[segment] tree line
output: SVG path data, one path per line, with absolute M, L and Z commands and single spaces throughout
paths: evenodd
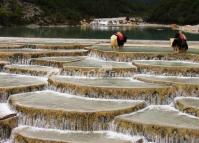
M 189 24 L 193 25 L 195 24 L 199 24 L 199 0 L 160 0 L 159 2 L 147 16 L 147 21 L 152 22 L 167 24 L 170 24 L 175 23 L 185 25 L 185 24 Z
M 187 0 L 0 0 L 0 25 L 15 25 L 38 24 L 42 25 L 57 24 L 78 24 L 81 19 L 87 19 L 107 17 L 132 16 L 139 16 L 144 17 L 145 21 L 150 22 L 168 24 L 174 23 L 179 24 L 199 24 L 199 17 L 198 19 L 199 12 L 199 0 L 193 0 L 195 1 Z

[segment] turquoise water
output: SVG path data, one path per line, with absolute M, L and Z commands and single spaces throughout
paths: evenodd
M 102 39 L 106 39 L 110 37 L 114 32 L 118 31 L 122 31 L 127 35 L 128 39 L 159 40 L 168 40 L 169 38 L 174 36 L 176 31 L 174 31 L 168 28 L 143 28 L 123 27 L 103 27 L 87 28 L 83 28 L 79 26 L 73 26 L 68 27 L 43 27 L 37 28 L 17 27 L 4 27 L 0 28 L 0 36 L 3 37 L 33 37 L 64 38 L 83 38 Z M 199 39 L 199 34 L 191 34 L 185 33 L 188 38 L 188 40 L 198 41 Z

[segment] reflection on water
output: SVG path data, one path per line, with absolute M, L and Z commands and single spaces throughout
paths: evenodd
M 0 28 L 0 36 L 3 37 L 35 37 L 64 38 L 86 38 L 101 39 L 105 39 L 110 38 L 110 35 L 117 31 L 123 31 L 127 35 L 129 39 L 141 39 L 162 40 L 168 40 L 169 38 L 174 36 L 176 31 L 174 31 L 168 28 L 158 28 L 154 28 L 134 27 L 85 27 L 75 26 L 72 26 L 68 27 L 37 27 L 33 28 L 21 27 L 6 27 Z M 188 40 L 198 40 L 199 38 L 199 34 L 186 34 L 188 38 Z

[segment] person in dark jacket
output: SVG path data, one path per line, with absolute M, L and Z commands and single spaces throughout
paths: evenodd
M 111 47 L 114 48 L 123 48 L 124 44 L 127 40 L 127 38 L 123 33 L 119 32 L 116 33 L 111 36 Z
M 182 52 L 186 52 L 188 49 L 187 39 L 186 36 L 181 32 L 183 31 L 179 31 L 178 34 L 177 32 L 174 38 L 174 42 L 173 40 L 172 46 L 174 50 L 175 51 Z

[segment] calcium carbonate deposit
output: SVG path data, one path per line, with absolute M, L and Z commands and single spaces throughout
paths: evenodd
M 8 46 L 4 43 L 0 48 L 0 143 L 105 143 L 147 143 L 151 142 L 158 143 L 199 143 L 199 80 L 198 76 L 199 72 L 199 49 L 192 49 L 191 47 L 187 53 L 175 53 L 169 48 L 158 47 L 130 46 L 119 49 L 112 49 L 110 46 L 94 45 L 101 40 L 86 41 L 50 39 L 33 39 L 13 39 Z M 148 41 L 144 41 L 146 45 L 150 45 Z

